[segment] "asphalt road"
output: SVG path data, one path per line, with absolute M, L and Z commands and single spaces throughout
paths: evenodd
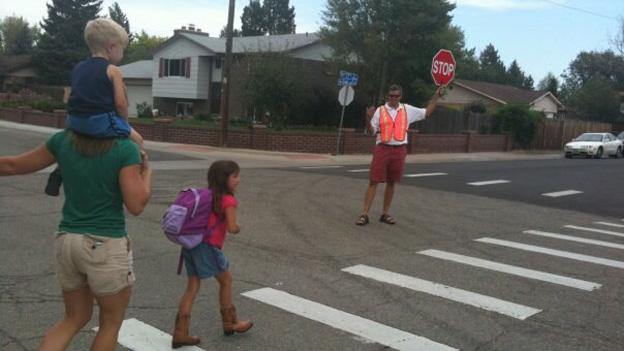
M 608 159 L 418 164 L 409 166 L 405 174 L 444 173 L 448 175 L 407 178 L 397 192 L 392 212 L 399 222 L 393 227 L 377 222 L 381 204 L 381 190 L 374 204 L 371 224 L 363 228 L 352 225 L 361 209 L 367 174 L 346 171 L 368 167 L 351 166 L 329 169 L 273 168 L 269 162 L 264 169 L 243 167 L 241 186 L 238 193 L 241 234 L 229 237 L 224 250 L 231 263 L 236 304 L 241 317 L 251 317 L 256 325 L 248 333 L 227 338 L 221 335 L 215 281 L 205 281 L 193 311 L 192 332 L 202 337 L 202 350 L 352 350 L 415 349 L 420 337 L 461 350 L 623 350 L 624 310 L 620 294 L 624 286 L 624 227 L 618 204 L 618 180 L 624 161 Z M 58 222 L 62 199 L 42 195 L 46 173 L 32 175 L 0 179 L 0 328 L 0 350 L 34 350 L 46 330 L 62 315 L 62 304 L 53 266 L 53 233 Z M 128 217 L 128 229 L 133 240 L 137 280 L 126 318 L 134 318 L 170 334 L 179 298 L 186 280 L 174 274 L 179 250 L 164 239 L 158 225 L 162 213 L 181 187 L 204 185 L 205 166 L 215 159 L 210 153 L 198 158 L 196 168 L 159 170 L 158 165 L 183 157 L 173 152 L 149 153 L 155 165 L 153 198 L 141 217 Z M 45 135 L 0 128 L 0 154 L 20 152 L 45 140 Z M 96 317 L 74 340 L 69 350 L 86 350 L 93 337 Z M 540 194 L 572 189 L 583 193 L 549 199 Z M 500 179 L 511 182 L 477 187 L 465 183 Z M 484 260 L 498 263 L 497 269 L 474 266 Z M 509 242 L 526 245 L 521 248 L 500 245 Z M 538 280 L 534 270 L 549 274 Z M 462 255 L 455 261 L 448 260 L 449 254 Z M 555 233 L 558 237 L 539 235 L 531 233 Z M 419 350 L 434 350 L 432 343 Z M 602 229 L 601 233 L 578 228 Z M 515 266 L 514 275 L 505 270 Z M 195 160 L 184 158 L 187 165 Z

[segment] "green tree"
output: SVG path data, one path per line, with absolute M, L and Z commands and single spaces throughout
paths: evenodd
M 242 13 L 241 18 L 241 36 L 258 36 L 267 34 L 267 29 L 266 20 L 263 7 L 260 3 L 260 0 L 250 0 L 249 5 L 245 6 Z
M 120 25 L 125 29 L 129 36 L 129 42 L 133 42 L 133 35 L 130 30 L 130 26 L 127 17 L 120 7 L 116 1 L 108 9 L 109 13 L 109 17 L 114 21 Z
M 136 36 L 132 43 L 130 43 L 125 53 L 123 62 L 124 64 L 147 59 L 151 59 L 153 50 L 162 44 L 166 39 L 165 37 L 151 36 L 144 31 L 142 29 L 141 33 Z
M 274 128 L 285 128 L 289 120 L 296 118 L 302 102 L 309 99 L 310 89 L 308 89 L 309 78 L 306 74 L 304 63 L 283 53 L 259 53 L 247 55 L 242 66 L 247 67 L 248 73 L 243 89 L 244 100 L 248 106 L 250 111 L 254 111 L 261 116 L 268 112 Z
M 90 20 L 96 18 L 101 9 L 102 0 L 53 0 L 47 4 L 47 16 L 40 25 L 44 30 L 33 53 L 33 61 L 38 71 L 40 78 L 44 83 L 64 85 L 69 84 L 71 70 L 75 64 L 89 55 L 89 51 L 83 39 L 83 34 L 86 23 Z
M 233 28 L 233 34 L 232 32 L 233 37 L 239 37 L 243 36 L 242 33 L 242 32 L 235 28 Z M 225 26 L 221 29 L 219 37 L 221 38 L 225 38 L 226 36 L 226 32 L 227 26 Z
M 567 105 L 573 108 L 582 119 L 597 121 L 607 122 L 611 123 L 616 121 L 620 117 L 619 106 L 619 98 L 614 87 L 614 83 L 610 80 L 601 76 L 595 76 L 587 81 L 578 89 L 572 92 L 566 101 Z
M 484 48 L 479 57 L 481 76 L 483 81 L 502 84 L 506 84 L 507 80 L 507 77 L 505 65 L 501 59 L 497 50 L 491 42 L 489 45 Z
M 611 43 L 613 46 L 616 52 L 617 52 L 622 56 L 624 56 L 624 17 L 620 17 L 619 22 L 619 24 L 616 35 L 613 39 L 610 39 Z
M 559 80 L 555 77 L 553 73 L 549 72 L 538 84 L 538 90 L 541 91 L 547 91 L 551 92 L 554 96 L 558 97 L 559 95 Z
M 321 34 L 325 41 L 332 49 L 333 55 L 331 62 L 335 68 L 352 70 L 360 75 L 358 87 L 371 102 L 380 102 L 391 82 L 401 84 L 404 88 L 405 100 L 421 103 L 428 99 L 433 91 L 430 73 L 432 58 L 440 48 L 445 47 L 457 52 L 463 44 L 463 33 L 457 28 L 452 26 L 450 13 L 456 6 L 445 0 L 425 0 L 421 1 L 405 0 L 386 1 L 372 0 L 328 0 L 323 16 L 324 25 L 321 29 Z
M 567 71 L 564 75 L 565 81 L 565 88 L 569 91 L 573 91 L 579 89 L 589 81 L 597 77 L 601 77 L 611 82 L 615 89 L 624 90 L 624 56 L 615 55 L 613 51 L 608 50 L 603 52 L 582 52 L 571 62 Z
M 289 0 L 264 0 L 262 10 L 265 17 L 265 25 L 266 31 L 269 35 L 288 34 L 295 33 L 295 6 L 289 7 Z
M 3 19 L 0 23 L 0 34 L 2 45 L 1 45 L 3 53 L 7 55 L 15 55 L 28 54 L 32 52 L 34 43 L 38 35 L 38 29 L 35 25 L 31 27 L 27 21 L 23 17 L 9 16 Z
M 471 80 L 480 80 L 480 73 L 479 60 L 475 53 L 476 49 L 475 48 L 469 49 L 465 49 L 461 48 L 455 56 L 457 63 L 458 70 L 456 73 L 456 78 L 459 78 Z

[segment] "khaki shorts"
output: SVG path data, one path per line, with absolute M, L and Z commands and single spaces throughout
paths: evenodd
M 129 237 L 115 238 L 85 234 L 78 234 L 59 232 L 55 240 L 55 246 L 57 266 L 57 276 L 62 289 L 67 292 L 81 288 L 88 285 L 95 296 L 113 295 L 134 283 L 135 277 L 132 266 L 133 262 L 131 244 Z

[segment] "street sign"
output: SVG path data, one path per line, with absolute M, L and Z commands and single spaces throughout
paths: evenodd
M 432 61 L 432 65 L 431 74 L 436 85 L 441 86 L 445 86 L 449 84 L 453 79 L 455 74 L 456 68 L 456 62 L 451 51 L 445 49 L 441 49 L 434 57 Z
M 358 81 L 358 75 L 354 73 L 344 71 L 340 71 L 340 77 L 338 81 L 338 85 L 341 86 L 356 86 Z
M 344 86 L 340 89 L 339 93 L 338 98 L 339 103 L 343 106 L 347 106 L 348 105 L 353 101 L 355 92 L 354 93 L 354 89 L 350 86 Z

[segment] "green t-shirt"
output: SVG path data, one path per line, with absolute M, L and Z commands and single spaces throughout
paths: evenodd
M 112 237 L 122 237 L 127 236 L 122 196 L 119 181 L 120 170 L 124 167 L 141 163 L 141 159 L 138 146 L 129 139 L 125 138 L 116 139 L 109 151 L 103 154 L 90 157 L 81 154 L 74 149 L 70 135 L 66 130 L 53 135 L 46 143 L 47 149 L 53 154 L 61 169 L 65 198 L 59 230 L 74 233 L 84 233 Z

